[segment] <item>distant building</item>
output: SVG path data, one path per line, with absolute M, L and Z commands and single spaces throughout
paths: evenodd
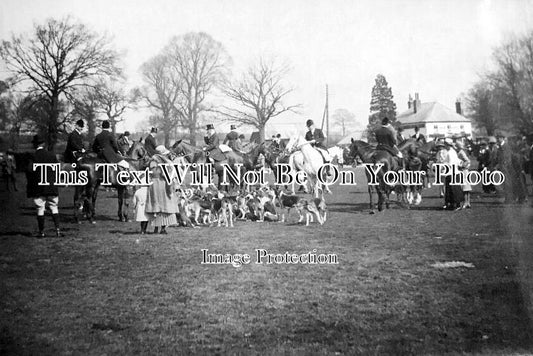
M 411 137 L 414 133 L 414 129 L 417 125 L 422 133 L 429 139 L 437 137 L 463 136 L 472 137 L 472 125 L 471 120 L 462 115 L 461 103 L 457 100 L 455 111 L 437 102 L 431 102 L 421 103 L 418 93 L 415 93 L 415 97 L 414 101 L 409 95 L 408 109 L 397 116 L 397 120 L 404 130 L 403 134 Z

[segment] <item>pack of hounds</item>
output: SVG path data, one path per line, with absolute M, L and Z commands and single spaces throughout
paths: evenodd
M 286 222 L 292 209 L 297 211 L 299 217 L 298 224 L 303 223 L 305 218 L 306 227 L 315 220 L 321 225 L 325 223 L 327 218 L 327 208 L 324 198 L 307 198 L 294 194 L 288 194 L 277 187 L 264 186 L 249 192 L 225 192 L 212 188 L 205 189 L 181 188 L 177 191 L 179 198 L 179 206 L 178 221 L 180 225 L 193 228 L 201 225 L 233 227 L 236 220 L 262 222 L 266 221 L 277 222 Z

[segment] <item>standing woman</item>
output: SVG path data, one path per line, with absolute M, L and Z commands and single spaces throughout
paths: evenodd
M 451 182 L 451 173 L 445 177 L 445 210 L 460 210 L 463 199 L 463 195 L 461 187 L 457 185 L 452 185 Z M 461 162 L 459 159 L 456 151 L 453 146 L 454 146 L 453 142 L 450 138 L 446 138 L 444 143 L 446 148 L 447 154 L 446 159 L 444 163 L 448 164 L 451 169 L 451 166 L 459 167 Z
M 177 224 L 176 213 L 178 213 L 178 198 L 176 194 L 176 182 L 172 182 L 168 185 L 158 164 L 165 163 L 172 163 L 169 157 L 170 151 L 162 145 L 156 147 L 156 154 L 153 155 L 149 167 L 152 172 L 152 180 L 153 184 L 149 186 L 148 191 L 145 211 L 154 229 L 154 233 L 167 234 L 166 227 Z
M 464 148 L 464 144 L 460 141 L 457 141 L 455 145 L 457 150 L 457 155 L 460 161 L 461 161 L 460 165 L 460 169 L 464 174 L 466 176 L 470 167 L 471 162 Z M 472 189 L 471 185 L 465 182 L 461 187 L 464 195 L 464 201 L 462 207 L 464 209 L 471 209 L 471 193 Z

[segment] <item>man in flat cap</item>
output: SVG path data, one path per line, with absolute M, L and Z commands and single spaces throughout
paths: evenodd
M 231 126 L 230 124 L 230 130 L 231 130 L 226 136 L 223 142 L 223 144 L 227 144 L 228 146 L 234 150 L 236 150 L 235 148 L 235 144 L 239 136 L 238 132 L 236 130 L 236 125 L 232 124 Z
M 208 158 L 214 161 L 221 161 L 225 160 L 224 154 L 220 151 L 219 146 L 219 139 L 214 127 L 213 124 L 207 124 L 206 129 L 206 134 L 204 137 L 204 141 L 206 145 L 202 148 Z
M 156 150 L 157 144 L 155 136 L 156 136 L 158 129 L 152 126 L 150 134 L 146 137 L 144 144 L 146 150 L 148 155 L 152 156 L 157 153 Z
M 30 161 L 26 172 L 27 178 L 27 197 L 32 199 L 37 209 L 38 235 L 39 238 L 45 237 L 44 229 L 45 225 L 45 211 L 47 206 L 50 209 L 55 227 L 55 236 L 60 238 L 58 203 L 59 205 L 58 188 L 55 184 L 55 174 L 52 168 L 46 168 L 48 184 L 44 185 L 39 184 L 41 180 L 41 169 L 34 169 L 33 164 L 40 163 L 47 163 L 49 164 L 58 163 L 55 154 L 44 149 L 45 143 L 44 137 L 40 135 L 34 135 L 32 142 L 36 151 Z
M 115 163 L 119 166 L 125 169 L 129 169 L 129 164 L 120 154 L 119 148 L 116 140 L 114 135 L 110 131 L 110 124 L 107 120 L 102 122 L 102 132 L 98 134 L 95 138 L 92 148 L 95 153 L 101 158 L 105 159 L 109 163 Z
M 80 120 L 76 121 L 75 127 L 73 131 L 69 134 L 65 151 L 64 156 L 64 161 L 67 163 L 76 163 L 79 158 L 81 158 L 81 154 L 85 152 L 83 140 L 82 133 L 84 126 L 84 121 L 80 119 Z

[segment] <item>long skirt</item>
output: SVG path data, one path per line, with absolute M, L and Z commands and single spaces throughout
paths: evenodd
M 461 186 L 463 192 L 471 192 L 472 190 L 472 186 L 469 184 L 465 182 L 466 183 Z M 468 173 L 468 169 L 462 169 L 462 173 L 464 174 L 465 177 Z
M 464 199 L 463 191 L 462 190 L 461 185 L 450 185 L 451 180 L 451 176 L 447 176 L 445 179 L 445 205 L 449 208 L 455 208 L 459 207 Z
M 177 221 L 176 214 L 174 213 L 156 213 L 158 214 L 151 213 L 147 213 L 149 219 L 152 226 L 157 227 L 168 226 L 177 225 Z

